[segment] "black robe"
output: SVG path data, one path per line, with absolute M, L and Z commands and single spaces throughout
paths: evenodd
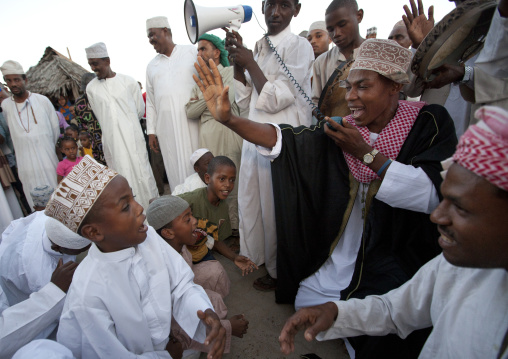
M 323 131 L 324 122 L 320 122 L 317 126 L 292 128 L 288 125 L 281 125 L 282 135 L 282 150 L 278 158 L 272 162 L 272 177 L 274 193 L 277 231 L 277 272 L 278 280 L 276 292 L 276 303 L 294 303 L 300 281 L 317 271 L 333 251 L 333 245 L 347 219 L 343 219 L 348 204 L 352 204 L 354 193 L 350 193 L 351 184 L 348 167 L 342 152 Z M 439 236 L 436 225 L 432 224 L 427 214 L 392 207 L 374 198 L 368 212 L 361 246 L 359 251 L 351 285 L 341 292 L 341 298 L 362 298 L 371 294 L 383 294 L 401 285 L 412 277 L 418 269 L 441 251 L 437 241 Z M 457 142 L 453 122 L 445 108 L 438 105 L 426 105 L 421 110 L 396 160 L 401 163 L 421 167 L 433 182 L 441 198 L 439 190 L 442 179 L 440 175 L 441 161 L 453 155 Z

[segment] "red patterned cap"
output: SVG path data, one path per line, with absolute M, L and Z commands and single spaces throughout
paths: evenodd
M 474 125 L 470 126 L 460 139 L 457 149 L 453 157 L 453 161 L 487 180 L 496 186 L 504 190 L 508 191 L 508 112 L 501 108 L 490 106 L 485 106 L 475 111 L 475 117 L 481 121 Z

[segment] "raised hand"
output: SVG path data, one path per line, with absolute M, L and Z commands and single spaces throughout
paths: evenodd
M 221 326 L 220 320 L 216 313 L 212 309 L 208 309 L 204 312 L 200 310 L 197 313 L 198 316 L 210 329 L 209 333 L 205 339 L 204 343 L 207 347 L 210 343 L 214 343 L 213 344 L 207 355 L 207 359 L 222 358 L 225 346 L 226 338 L 226 332 L 225 328 Z
M 72 281 L 73 276 L 76 269 L 78 265 L 78 263 L 72 261 L 66 262 L 68 263 L 63 264 L 63 260 L 60 258 L 56 268 L 53 273 L 50 281 L 58 287 L 64 292 L 67 293 L 68 290 Z
M 235 265 L 242 270 L 242 276 L 246 275 L 258 269 L 258 266 L 248 258 L 244 256 L 240 255 L 237 255 L 234 260 Z
M 229 86 L 224 87 L 221 76 L 213 60 L 211 58 L 209 62 L 210 69 L 206 64 L 204 60 L 198 55 L 198 63 L 194 64 L 199 76 L 193 75 L 193 79 L 199 87 L 209 110 L 214 118 L 221 123 L 225 123 L 229 121 L 231 117 L 231 104 L 228 96 Z
M 406 14 L 402 16 L 402 18 L 405 24 L 410 38 L 412 42 L 412 47 L 417 48 L 434 26 L 434 20 L 433 15 L 434 9 L 431 5 L 428 10 L 428 18 L 426 17 L 424 8 L 422 0 L 418 0 L 418 10 L 414 0 L 410 0 L 411 12 L 406 4 L 403 8 Z
M 312 341 L 318 333 L 329 329 L 333 324 L 338 314 L 338 307 L 332 302 L 328 302 L 321 305 L 300 309 L 287 320 L 283 328 L 279 337 L 279 342 L 281 351 L 284 355 L 288 355 L 294 351 L 294 338 L 297 332 L 305 328 L 304 338 L 308 341 Z

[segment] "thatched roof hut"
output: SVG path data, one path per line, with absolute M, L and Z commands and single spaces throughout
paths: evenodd
M 60 96 L 67 96 L 76 100 L 81 94 L 80 88 L 82 75 L 89 72 L 79 65 L 50 47 L 47 47 L 42 58 L 36 66 L 30 67 L 26 74 L 28 79 L 27 90 L 44 95 L 54 101 L 57 101 Z

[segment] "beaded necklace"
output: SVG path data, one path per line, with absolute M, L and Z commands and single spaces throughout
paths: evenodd
M 37 122 L 33 108 L 30 103 L 30 101 L 26 101 L 27 103 L 26 109 L 27 115 L 27 128 L 25 128 L 21 118 L 21 113 L 18 109 L 17 107 L 17 103 L 15 101 L 16 107 L 16 109 L 18 113 L 18 117 L 23 128 L 26 133 L 29 133 L 30 131 L 30 121 L 29 117 L 28 106 L 30 106 L 35 125 Z M 29 98 L 30 96 L 32 94 L 29 94 Z

